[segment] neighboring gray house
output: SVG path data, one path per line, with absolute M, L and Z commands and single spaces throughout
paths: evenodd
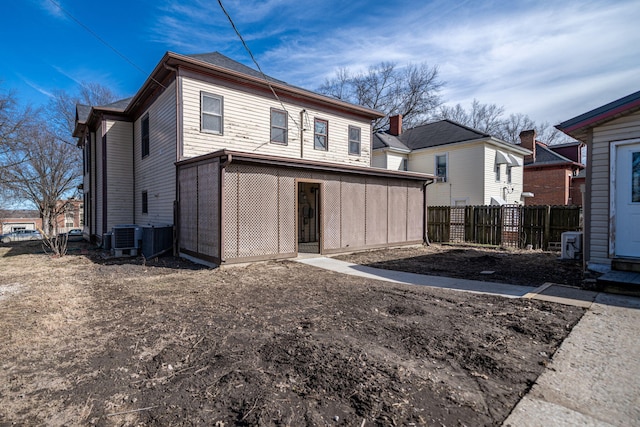
M 591 268 L 635 269 L 640 272 L 640 91 L 639 91 L 568 120 L 556 126 L 561 131 L 587 145 L 587 161 L 586 188 L 584 204 L 585 212 L 585 245 L 584 256 Z
M 144 226 L 170 226 L 175 228 L 174 250 L 183 256 L 214 264 L 296 256 L 298 252 L 330 253 L 394 245 L 419 243 L 424 240 L 426 203 L 423 186 L 434 179 L 429 175 L 371 168 L 371 121 L 382 116 L 380 112 L 327 97 L 269 78 L 220 54 L 184 55 L 167 52 L 134 97 L 108 106 L 77 106 L 75 134 L 84 153 L 85 234 L 99 243 L 114 226 L 125 224 Z

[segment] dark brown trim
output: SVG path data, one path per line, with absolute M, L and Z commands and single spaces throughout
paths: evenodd
M 184 254 L 194 258 L 219 265 L 221 264 L 221 261 L 219 257 L 215 257 L 198 253 L 187 249 L 181 248 L 179 248 L 179 254 Z
M 374 249 L 388 248 L 399 247 L 424 244 L 420 239 L 415 241 L 400 242 L 383 244 L 366 245 L 358 247 L 354 247 L 333 249 L 325 249 L 323 254 L 334 254 L 356 252 Z
M 293 258 L 297 257 L 297 253 L 287 253 L 283 254 L 273 254 L 257 256 L 245 257 L 234 258 L 224 259 L 224 265 L 228 264 L 232 264 L 248 262 L 265 261 L 275 260 L 280 259 Z
M 176 163 L 179 167 L 194 163 L 205 162 L 218 157 L 233 156 L 234 163 L 261 164 L 299 169 L 319 170 L 325 172 L 342 173 L 382 177 L 390 179 L 394 178 L 398 179 L 418 181 L 432 181 L 436 178 L 432 175 L 418 173 L 383 169 L 366 166 L 356 166 L 314 161 L 276 156 L 272 156 L 260 154 L 239 152 L 224 149 L 212 153 L 183 160 Z

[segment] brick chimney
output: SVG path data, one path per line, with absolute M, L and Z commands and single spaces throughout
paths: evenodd
M 532 151 L 532 155 L 526 155 L 524 158 L 524 164 L 534 163 L 536 159 L 536 135 L 537 137 L 536 131 L 532 129 L 533 130 L 527 130 L 523 131 L 519 134 L 520 140 L 520 146 L 524 148 L 528 149 Z
M 391 135 L 398 136 L 402 133 L 402 116 L 403 115 L 399 114 L 398 115 L 392 116 L 389 118 L 390 122 L 390 127 L 389 132 Z

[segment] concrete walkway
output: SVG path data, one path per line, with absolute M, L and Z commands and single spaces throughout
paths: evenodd
M 516 406 L 502 426 L 508 427 L 585 426 L 640 426 L 640 298 L 585 291 L 549 284 L 537 288 L 423 275 L 371 268 L 323 257 L 296 260 L 306 264 L 342 273 L 397 283 L 411 284 L 512 297 L 533 298 L 548 301 L 579 306 L 587 308 L 586 313 L 564 341 L 545 370 L 540 376 L 530 391 Z

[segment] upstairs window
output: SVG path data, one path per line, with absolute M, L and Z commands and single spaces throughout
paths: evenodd
M 498 163 L 496 163 L 494 167 L 495 180 L 496 182 L 500 182 L 501 178 L 501 165 Z
M 141 123 L 141 153 L 143 158 L 149 155 L 150 150 L 149 133 L 149 115 L 147 114 L 142 118 Z
M 349 143 L 349 154 L 354 155 L 360 155 L 361 145 L 361 130 L 357 127 L 349 126 L 349 140 L 348 145 Z
M 201 92 L 201 131 L 209 133 L 219 134 L 223 134 L 223 97 L 203 92 Z
M 435 155 L 435 169 L 438 182 L 446 182 L 448 173 L 447 157 L 446 153 L 442 155 Z
M 401 162 L 400 169 L 400 170 L 404 171 L 408 171 L 408 159 L 404 158 L 403 158 Z
M 507 178 L 507 183 L 512 183 L 512 166 L 508 165 L 506 170 Z
M 328 151 L 328 121 L 320 119 L 314 119 L 314 149 Z
M 271 132 L 270 141 L 276 143 L 280 144 L 287 145 L 288 141 L 288 119 L 286 111 L 271 108 Z

